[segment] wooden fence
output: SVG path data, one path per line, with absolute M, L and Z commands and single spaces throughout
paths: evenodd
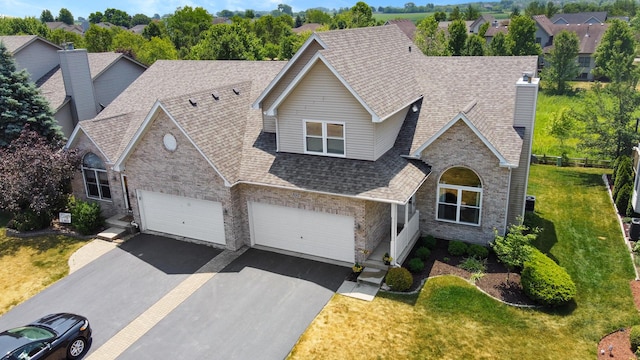
M 611 160 L 594 159 L 584 158 L 563 158 L 558 156 L 542 155 L 537 155 L 533 154 L 531 162 L 534 163 L 561 166 L 585 167 L 606 168 L 611 168 L 613 161 Z

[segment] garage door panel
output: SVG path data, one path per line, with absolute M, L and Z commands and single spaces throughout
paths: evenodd
M 250 218 L 252 229 L 253 240 L 255 244 L 349 262 L 354 262 L 354 221 L 353 217 L 301 209 L 252 202 L 249 206 L 251 210 Z
M 139 200 L 144 229 L 221 244 L 225 244 L 223 213 L 221 203 L 173 195 L 143 191 L 139 191 Z

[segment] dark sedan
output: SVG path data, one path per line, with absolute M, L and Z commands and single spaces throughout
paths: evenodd
M 48 315 L 28 325 L 8 330 L 0 333 L 0 359 L 4 360 L 71 359 L 80 359 L 88 349 L 91 339 L 91 329 L 88 320 L 83 316 L 66 313 Z

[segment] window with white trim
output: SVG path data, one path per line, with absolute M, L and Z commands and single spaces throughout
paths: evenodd
M 443 221 L 465 224 L 479 225 L 482 206 L 482 185 L 480 180 L 476 173 L 470 169 L 462 167 L 454 167 L 443 173 L 438 184 L 438 196 L 437 219 Z
M 333 156 L 345 156 L 345 140 L 344 123 L 331 122 L 325 121 L 314 121 L 304 120 L 305 153 L 319 154 Z
M 582 67 L 586 68 L 590 67 L 591 63 L 591 58 L 588 56 L 579 56 L 578 59 L 579 66 Z
M 87 153 L 83 158 L 82 169 L 86 192 L 88 198 L 103 200 L 111 200 L 111 195 L 106 168 L 101 159 L 96 155 L 92 153 Z

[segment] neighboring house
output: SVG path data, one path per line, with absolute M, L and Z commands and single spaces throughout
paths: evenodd
M 557 25 L 578 24 L 588 24 L 605 23 L 607 20 L 607 12 L 584 12 L 582 13 L 565 13 L 555 14 L 550 20 L 550 22 Z
M 212 24 L 216 25 L 217 24 L 232 24 L 232 20 L 226 17 L 216 17 L 212 19 Z
M 594 78 L 592 71 L 595 67 L 595 61 L 594 57 L 597 47 L 609 25 L 608 23 L 598 23 L 558 24 L 553 23 L 544 15 L 538 15 L 533 17 L 537 27 L 536 34 L 536 40 L 542 47 L 544 54 L 549 54 L 553 47 L 553 41 L 554 35 L 564 30 L 575 33 L 578 37 L 579 43 L 578 61 L 580 68 L 578 79 L 592 81 Z M 544 55 L 540 59 L 541 68 L 544 68 Z
M 438 27 L 448 33 L 448 29 L 451 24 L 454 21 L 443 21 L 438 23 Z M 471 25 L 475 22 L 473 21 L 465 21 L 465 25 L 467 30 L 467 32 L 471 32 Z
M 69 25 L 63 22 L 46 22 L 47 27 L 51 30 L 55 30 L 60 29 L 78 34 L 78 35 L 82 35 L 84 34 L 84 30 L 82 26 L 80 25 Z
M 129 31 L 135 34 L 142 35 L 143 32 L 147 25 L 145 24 L 139 24 L 130 28 Z
M 474 34 L 478 34 L 481 26 L 485 23 L 493 24 L 496 20 L 492 15 L 486 14 L 482 14 L 479 18 L 474 21 L 469 27 L 469 32 Z
M 146 66 L 119 53 L 88 53 L 84 50 L 66 50 L 37 36 L 29 35 L 25 36 L 0 36 L 0 41 L 4 43 L 16 62 L 17 69 L 25 69 L 30 75 L 30 80 L 34 82 L 42 94 L 48 101 L 56 119 L 66 137 L 70 136 L 79 121 L 92 118 L 112 101 L 141 74 L 145 71 Z
M 293 32 L 297 34 L 302 34 L 300 33 L 308 31 L 310 32 L 314 32 L 319 28 L 323 26 L 323 24 L 315 23 L 305 23 L 299 27 L 295 28 L 292 29 Z
M 538 57 L 425 57 L 396 25 L 314 33 L 289 62 L 265 61 L 157 61 L 102 112 L 93 119 L 79 122 L 66 147 L 79 149 L 83 157 L 82 173 L 73 180 L 74 195 L 100 203 L 104 216 L 131 213 L 140 230 L 237 250 L 243 246 L 259 247 L 342 264 L 372 261 L 368 256 L 381 248 L 401 264 L 421 234 L 486 244 L 524 214 L 538 86 L 538 79 L 532 79 Z
M 398 26 L 407 36 L 412 41 L 414 41 L 416 30 L 417 28 L 413 21 L 409 19 L 392 19 L 394 20 L 389 20 L 384 23 L 384 25 L 392 25 L 394 24 Z

